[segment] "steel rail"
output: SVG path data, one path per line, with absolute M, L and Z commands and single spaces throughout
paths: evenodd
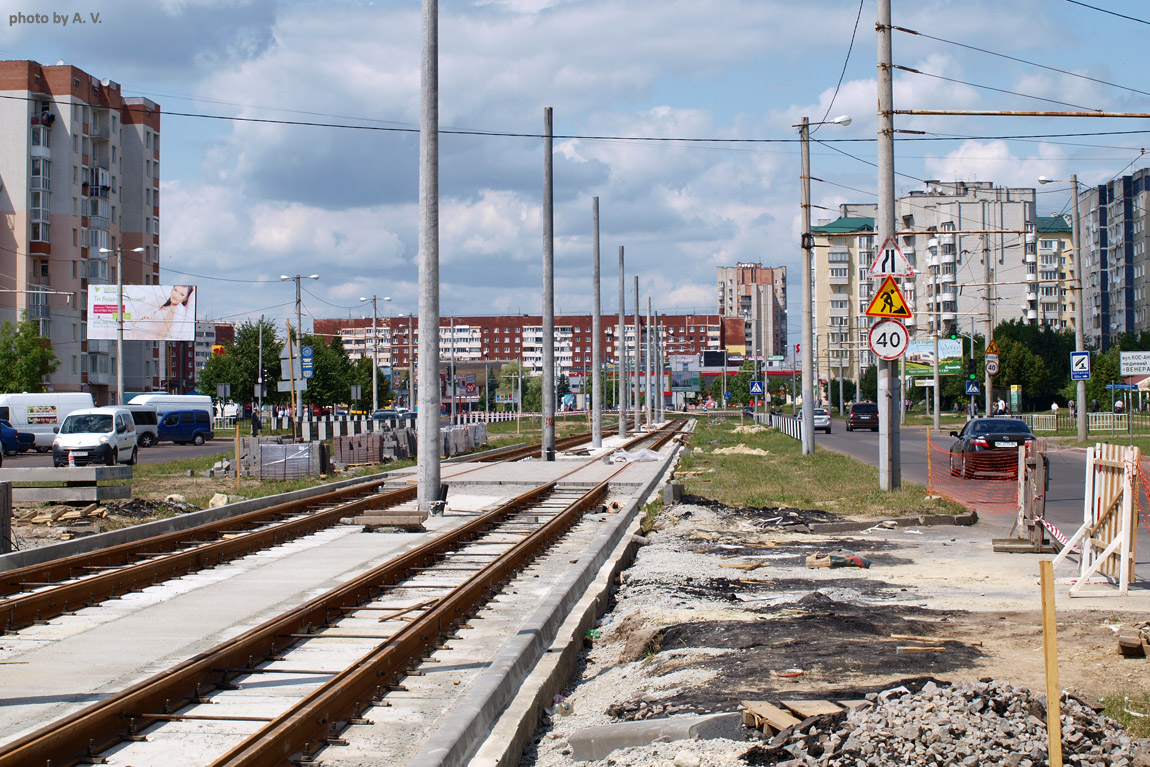
M 238 675 L 241 669 L 257 666 L 299 641 L 295 635 L 312 633 L 352 607 L 371 601 L 381 590 L 401 580 L 411 571 L 427 567 L 515 511 L 553 491 L 555 483 L 551 482 L 522 494 L 496 509 L 409 551 L 331 591 L 191 659 L 20 738 L 0 748 L 0 767 L 66 767 L 100 758 L 96 755 L 120 742 L 136 736 L 149 715 L 171 712 L 220 687 L 228 687 L 228 680 Z

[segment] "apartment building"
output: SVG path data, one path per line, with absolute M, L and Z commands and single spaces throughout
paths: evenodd
M 1076 326 L 1078 260 L 1073 244 L 1071 223 L 1068 215 L 1036 217 L 1036 228 L 1040 277 L 1049 276 L 1051 271 L 1057 271 L 1058 282 L 1054 284 L 1040 280 L 1038 287 L 1041 314 L 1043 321 L 1060 329 L 1074 330 Z M 1055 313 L 1058 321 L 1049 320 Z
M 161 381 L 161 388 L 171 393 L 188 393 L 196 388 L 200 373 L 211 356 L 213 346 L 235 342 L 235 326 L 229 323 L 217 323 L 205 321 L 196 321 L 195 341 L 175 341 L 167 343 L 167 377 Z
M 542 318 L 538 315 L 508 315 L 484 317 L 440 317 L 439 344 L 441 361 L 471 362 L 520 361 L 534 374 L 542 373 L 543 345 Z M 374 334 L 371 319 L 315 319 L 315 333 L 329 340 L 338 335 L 352 360 L 372 355 L 374 345 L 380 366 L 404 369 L 417 354 L 419 333 L 418 318 L 410 316 L 377 318 Z M 741 353 L 746 344 L 743 318 L 711 314 L 659 315 L 657 332 L 667 354 L 698 354 L 705 350 L 727 349 Z M 592 317 L 587 315 L 555 316 L 555 360 L 561 373 L 579 374 L 592 368 Z M 621 355 L 630 368 L 636 364 L 637 354 L 644 354 L 650 335 L 646 316 L 641 317 L 641 343 L 637 343 L 633 315 L 625 315 L 625 332 L 618 333 L 618 315 L 604 315 L 601 320 L 600 346 L 603 364 L 618 364 Z
M 754 356 L 786 355 L 788 347 L 787 330 L 787 287 L 785 267 L 765 267 L 760 263 L 739 263 L 733 267 L 717 267 L 717 301 L 719 314 L 729 317 L 741 317 L 744 322 L 744 335 L 747 340 L 747 353 Z
M 61 364 L 45 383 L 51 391 L 90 391 L 100 405 L 114 400 L 117 363 L 115 341 L 87 340 L 87 286 L 116 283 L 117 252 L 122 252 L 122 279 L 125 284 L 157 284 L 159 279 L 159 163 L 160 109 L 148 99 L 124 97 L 118 83 L 95 77 L 72 65 L 42 66 L 34 61 L 0 61 L 0 242 L 0 319 L 16 321 L 25 316 L 37 322 L 42 335 L 49 339 Z M 163 351 L 159 342 L 125 341 L 123 367 L 126 391 L 150 391 L 160 388 Z
M 914 339 L 929 339 L 936 328 L 986 333 L 986 326 L 1013 319 L 1062 327 L 1073 311 L 1072 294 L 1061 295 L 1066 284 L 1062 261 L 1068 254 L 1061 233 L 1051 233 L 1047 257 L 1039 264 L 1039 239 L 1034 189 L 997 187 L 991 182 L 951 182 L 927 181 L 925 187 L 896 200 L 896 241 L 916 275 L 902 281 L 902 291 L 914 317 L 905 323 Z M 865 313 L 875 289 L 868 273 L 877 247 L 874 225 L 876 206 L 869 204 L 844 204 L 837 219 L 815 225 L 814 314 L 817 353 L 831 371 L 855 378 L 876 361 L 866 342 L 871 320 Z
M 1085 285 L 1085 333 L 1087 344 L 1104 351 L 1118 341 L 1122 334 L 1150 330 L 1150 300 L 1147 296 L 1147 209 L 1150 202 L 1150 170 L 1142 169 L 1085 191 L 1078 197 L 1081 216 Z

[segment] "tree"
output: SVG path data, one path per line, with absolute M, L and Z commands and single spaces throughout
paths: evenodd
M 871 365 L 864 370 L 862 376 L 860 384 L 860 389 L 862 398 L 868 401 L 877 402 L 877 366 Z
M 1036 409 L 1036 403 L 1044 402 L 1048 395 L 1046 385 L 1049 375 L 1044 359 L 1033 352 L 1023 343 L 1006 338 L 999 343 L 1000 351 L 1000 369 L 994 381 L 1000 386 L 1020 385 L 1023 397 L 1023 409 Z
M 321 406 L 325 406 L 339 402 L 347 402 L 350 398 L 350 388 L 353 377 L 353 367 L 347 353 L 338 337 L 333 337 L 330 343 L 324 343 L 322 336 L 304 335 L 304 345 L 312 345 L 313 363 L 313 375 L 308 381 L 307 388 L 303 393 L 305 402 Z M 370 394 L 370 360 L 369 358 L 367 390 Z
M 283 344 L 275 336 L 274 326 L 271 321 L 262 317 L 256 323 L 249 321 L 237 328 L 234 340 L 226 344 L 222 355 L 211 355 L 198 375 L 197 388 L 201 393 L 216 397 L 218 383 L 230 384 L 233 399 L 242 403 L 254 398 L 254 389 L 259 377 L 259 369 L 262 362 L 264 372 L 263 381 L 267 389 L 266 402 L 286 402 L 290 395 L 286 393 L 278 393 L 276 384 L 280 379 L 279 355 Z M 260 339 L 263 335 L 262 361 L 260 355 Z
M 27 319 L 26 316 L 16 325 L 6 319 L 0 326 L 0 391 L 37 393 L 44 391 L 43 379 L 57 370 L 59 363 L 53 348 L 47 339 L 40 335 L 37 323 Z

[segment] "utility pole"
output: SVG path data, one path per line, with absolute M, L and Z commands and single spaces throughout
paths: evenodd
M 986 286 L 985 344 L 987 349 L 992 341 L 993 323 L 993 301 L 991 279 L 991 256 L 988 235 L 982 235 L 983 245 L 984 279 Z M 991 412 L 993 377 L 986 368 L 985 377 L 985 412 L 988 416 Z M 983 226 L 986 222 L 986 201 L 982 202 Z
M 421 104 L 419 201 L 420 213 L 419 242 L 419 323 L 425 330 L 419 341 L 419 358 L 424 361 L 425 371 L 419 385 L 417 423 L 417 454 L 418 470 L 417 503 L 419 511 L 429 513 L 436 509 L 439 500 L 441 472 L 440 401 L 438 369 L 439 351 L 439 196 L 438 162 L 439 130 L 438 97 L 438 0 L 422 0 Z
M 601 360 L 601 305 L 599 215 L 599 197 L 594 197 L 592 203 L 593 226 L 592 311 L 592 343 L 591 347 L 592 361 L 592 448 L 602 447 L 602 401 Z
M 1074 200 L 1074 210 L 1072 222 L 1072 238 L 1075 255 L 1076 286 L 1075 321 L 1075 351 L 1085 351 L 1084 330 L 1084 291 L 1083 270 L 1085 263 L 1081 242 L 1081 228 L 1077 174 L 1071 174 L 1070 178 Z M 1077 438 L 1080 443 L 1085 443 L 1088 438 L 1086 402 L 1086 380 L 1078 380 L 1076 390 L 1076 416 Z
M 640 383 L 640 375 L 642 371 L 641 358 L 642 341 L 641 332 L 639 296 L 639 278 L 635 274 L 634 279 L 634 332 L 636 344 L 634 369 L 635 373 L 633 388 L 634 398 L 634 432 L 639 433 L 641 422 L 641 405 L 642 401 Z
M 651 431 L 653 424 L 653 393 L 652 376 L 654 363 L 651 333 L 652 327 L 652 300 L 649 295 L 648 300 L 647 325 L 647 338 L 645 350 L 646 384 L 645 388 L 646 396 L 645 421 L 647 430 Z
M 809 119 L 803 116 L 800 127 L 801 161 L 801 245 L 802 251 L 801 290 L 802 310 L 801 327 L 801 341 L 802 403 L 800 433 L 803 455 L 812 455 L 815 451 L 813 414 L 814 400 L 814 353 L 812 331 L 813 315 L 812 282 L 813 236 L 811 232 L 810 170 L 809 147 Z
M 619 437 L 626 438 L 627 434 L 628 383 L 626 375 L 626 334 L 625 311 L 624 246 L 620 245 L 618 250 L 619 274 L 618 280 L 619 298 L 618 303 L 619 315 L 616 338 L 616 346 L 618 362 L 618 373 L 617 377 L 619 417 L 618 426 Z
M 876 222 L 876 243 L 882 244 L 896 233 L 895 216 L 893 94 L 893 78 L 891 4 L 890 0 L 877 0 L 877 75 L 879 84 L 878 95 L 878 216 Z M 897 363 L 879 359 L 878 364 L 879 451 L 879 488 L 888 491 L 898 490 L 901 484 L 900 430 L 897 412 L 902 409 L 895 380 Z
M 541 455 L 544 461 L 555 461 L 555 391 L 554 268 L 553 168 L 553 123 L 552 108 L 544 107 L 544 163 L 543 218 L 543 309 L 542 325 L 543 343 Z
M 414 345 L 414 316 L 409 312 L 408 341 L 408 368 L 409 372 L 408 379 L 408 408 L 414 410 L 416 406 L 414 383 L 415 366 Z

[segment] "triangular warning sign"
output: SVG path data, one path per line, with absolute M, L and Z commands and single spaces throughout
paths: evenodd
M 881 286 L 872 299 L 866 311 L 866 316 L 879 317 L 885 317 L 897 319 L 908 319 L 913 317 L 900 290 L 892 277 L 887 275 Z
M 999 348 L 994 340 L 992 339 L 987 347 L 986 346 L 985 353 L 988 354 L 992 354 L 996 355 L 1000 353 Z
M 910 277 L 914 275 L 914 271 L 909 262 L 899 247 L 894 237 L 888 237 L 880 249 L 876 253 L 869 270 L 869 275 L 874 278 L 885 275 L 890 275 L 898 277 Z

